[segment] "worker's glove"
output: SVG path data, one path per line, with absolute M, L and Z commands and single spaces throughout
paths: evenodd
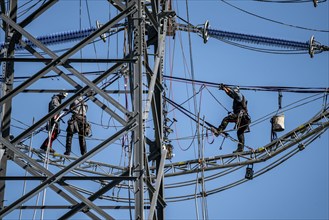
M 222 82 L 220 85 L 219 83 L 219 89 L 223 90 L 225 86 Z

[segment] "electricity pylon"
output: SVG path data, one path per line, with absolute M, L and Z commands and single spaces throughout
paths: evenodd
M 162 115 L 162 97 L 161 80 L 165 41 L 167 33 L 167 22 L 170 15 L 170 1 L 151 0 L 153 1 L 135 0 L 127 1 L 112 0 L 108 2 L 118 9 L 118 15 L 102 25 L 96 30 L 59 56 L 24 28 L 41 15 L 59 2 L 52 0 L 48 1 L 20 22 L 16 23 L 17 5 L 17 0 L 10 0 L 8 5 L 1 1 L 1 17 L 6 37 L 4 59 L 2 64 L 4 81 L 2 85 L 2 94 L 0 101 L 2 110 L 1 125 L 2 136 L 0 140 L 0 146 L 3 153 L 1 164 L 1 205 L 0 218 L 4 217 L 47 188 L 51 189 L 72 205 L 71 210 L 63 214 L 60 219 L 68 218 L 82 209 L 91 219 L 113 219 L 111 214 L 92 202 L 126 179 L 135 182 L 133 187 L 135 219 L 145 219 L 145 189 L 148 189 L 150 204 L 149 218 L 155 218 L 164 219 L 163 182 L 163 168 L 166 151 L 163 147 Z M 122 129 L 113 134 L 97 146 L 91 146 L 90 151 L 73 162 L 56 172 L 48 170 L 18 147 L 24 138 L 28 137 L 35 132 L 55 115 L 71 104 L 79 95 L 83 95 L 106 112 L 122 125 Z M 64 80 L 71 85 L 74 89 L 70 97 L 57 108 L 45 115 L 17 136 L 10 138 L 11 110 L 16 107 L 10 102 L 19 94 L 38 81 L 50 71 L 57 73 Z M 77 169 L 82 164 L 126 134 L 131 134 L 132 165 L 117 176 L 105 177 L 107 181 L 100 189 L 87 198 L 75 188 L 66 183 L 67 179 L 67 174 Z M 128 51 L 107 70 L 92 81 L 87 78 L 73 66 L 71 57 L 87 45 L 108 32 L 120 22 L 127 23 Z M 29 173 L 30 177 L 16 177 L 17 179 L 32 180 L 41 179 L 40 184 L 11 203 L 5 205 L 5 183 L 10 179 L 6 175 L 7 160 L 11 160 Z M 127 109 L 99 86 L 99 82 L 115 72 L 124 75 L 129 79 L 131 101 L 132 105 L 131 109 Z M 45 66 L 19 85 L 13 87 L 15 63 L 19 60 L 14 58 L 15 44 L 19 44 L 34 57 L 33 62 L 45 63 Z M 145 129 L 145 121 L 153 116 L 155 139 L 152 143 L 151 158 L 145 158 L 146 140 L 144 133 Z M 155 161 L 157 169 L 155 187 L 150 183 L 150 179 L 146 178 L 145 173 L 149 173 L 147 160 Z M 22 36 L 34 44 L 42 53 L 23 42 Z M 62 71 L 62 68 L 80 80 L 80 84 Z M 144 81 L 148 81 L 147 90 L 147 96 L 143 94 Z M 149 59 L 148 48 L 153 48 L 155 55 Z M 86 180 L 96 180 L 90 176 L 79 177 Z M 79 63 L 88 62 L 84 59 L 79 59 Z M 102 97 L 104 101 L 100 101 L 98 97 Z M 47 62 L 44 54 L 49 57 Z M 111 103 L 110 109 L 106 103 Z M 148 112 L 152 112 L 150 117 Z

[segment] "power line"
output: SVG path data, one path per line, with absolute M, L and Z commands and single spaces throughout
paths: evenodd
M 224 0 L 220 0 L 224 3 L 242 12 L 256 17 L 264 20 L 272 22 L 278 24 L 294 28 L 296 28 L 311 31 L 321 32 L 325 32 L 328 33 L 329 31 L 329 30 L 324 30 L 309 28 L 304 27 L 295 25 L 293 25 L 282 22 L 267 18 L 264 17 L 250 12 L 236 6 Z M 278 3 L 278 2 L 282 3 L 286 3 L 297 2 L 296 0 L 292 1 L 284 1 L 272 0 L 268 1 L 264 0 L 255 0 L 253 1 L 268 2 L 274 2 Z
M 280 86 L 250 86 L 242 85 L 226 84 L 224 85 L 231 86 L 239 86 L 240 90 L 265 91 L 263 92 L 277 92 L 281 91 L 282 92 L 303 93 L 327 93 L 329 92 L 329 88 L 327 87 L 292 87 L 284 86 L 286 87 Z M 206 85 L 210 87 L 214 87 L 219 88 L 220 83 L 216 83 L 207 81 L 197 80 L 193 80 L 184 78 L 165 75 L 163 77 L 166 79 L 174 81 L 188 83 L 193 83 L 191 82 L 201 85 Z

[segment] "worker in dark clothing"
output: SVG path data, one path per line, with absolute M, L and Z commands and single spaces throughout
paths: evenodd
M 236 123 L 235 127 L 237 130 L 237 135 L 239 143 L 238 144 L 238 148 L 232 153 L 242 152 L 244 147 L 245 140 L 244 137 L 244 133 L 248 131 L 249 131 L 249 125 L 251 121 L 250 117 L 248 113 L 247 104 L 247 102 L 245 98 L 240 92 L 238 87 L 231 88 L 221 84 L 220 89 L 224 90 L 227 95 L 233 99 L 233 113 L 231 113 L 223 119 L 220 125 L 216 130 L 216 128 L 212 128 L 212 130 L 216 136 L 217 136 L 225 130 L 229 122 Z
M 60 114 L 58 113 L 59 114 L 55 114 L 48 123 L 46 128 L 49 132 L 49 136 L 43 143 L 40 148 L 41 149 L 46 151 L 49 145 L 49 152 L 53 153 L 55 152 L 52 148 L 52 144 L 54 140 L 58 137 L 58 135 L 60 132 L 60 117 L 59 119 Z M 65 92 L 60 92 L 59 94 L 55 95 L 53 95 L 51 101 L 49 102 L 48 109 L 49 112 L 58 107 L 61 103 L 64 98 L 67 97 L 68 94 Z
M 87 152 L 86 145 L 85 137 L 87 132 L 86 127 L 87 123 L 86 118 L 86 113 L 88 109 L 88 105 L 83 100 L 82 96 L 79 96 L 70 106 L 70 110 L 72 113 L 72 115 L 68 122 L 67 132 L 66 143 L 66 150 L 64 154 L 69 156 L 71 152 L 71 149 L 73 134 L 78 133 L 78 137 L 79 141 L 81 155 L 83 155 Z

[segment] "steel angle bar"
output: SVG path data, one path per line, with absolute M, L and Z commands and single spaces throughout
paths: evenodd
M 110 96 L 96 85 L 80 73 L 74 69 L 71 65 L 67 64 L 62 65 L 71 72 L 78 78 L 87 85 L 93 90 L 100 95 L 106 100 L 117 107 L 120 111 L 129 116 L 129 113 L 127 109 L 113 98 Z
M 27 89 L 22 92 L 24 93 L 52 93 L 50 94 L 62 92 L 72 93 L 76 93 L 77 90 L 73 89 L 40 89 Z M 110 94 L 129 94 L 132 92 L 129 90 L 108 90 L 104 89 L 104 91 Z M 143 94 L 147 94 L 147 90 L 143 90 Z
M 79 89 L 83 86 L 81 86 L 69 77 L 62 71 L 55 66 L 54 66 L 50 68 L 52 69 L 51 70 L 58 74 L 60 76 L 70 84 L 77 89 Z M 20 40 L 20 44 L 28 51 L 37 58 L 41 59 L 45 59 L 43 56 L 30 46 L 26 44 L 27 43 L 22 40 Z M 42 46 L 43 50 L 50 55 L 51 54 L 53 54 L 54 53 L 47 48 Z
M 128 125 L 120 130 L 103 142 L 72 163 L 62 170 L 61 170 L 55 174 L 53 174 L 49 171 L 33 160 L 24 154 L 8 141 L 0 136 L 0 140 L 5 146 L 11 150 L 20 157 L 25 158 L 30 161 L 30 163 L 38 169 L 47 174 L 48 178 L 38 186 L 2 210 L 0 212 L 0 218 L 6 215 L 10 212 L 15 209 L 27 200 L 28 200 L 34 196 L 39 192 L 44 189 L 48 186 L 52 185 L 57 182 L 60 181 L 63 176 L 90 158 L 94 155 L 98 153 L 102 150 L 108 145 L 109 145 L 126 133 L 130 130 L 136 127 L 136 119 L 132 119 Z M 83 196 L 70 188 L 71 187 L 63 187 L 67 190 L 82 201 L 92 209 L 98 213 L 106 219 L 112 219 L 109 215 Z
M 62 103 L 62 104 L 42 118 L 37 122 L 32 125 L 18 136 L 12 140 L 12 143 L 15 144 L 30 134 L 30 133 L 50 119 L 51 117 L 59 112 L 72 103 L 79 95 L 79 94 L 84 95 L 90 90 L 88 86 L 86 86 L 77 91 L 77 93 L 72 96 Z M 111 73 L 111 71 L 121 65 L 122 64 L 116 64 L 116 65 L 110 68 L 110 69 L 100 76 L 93 81 L 96 84 L 100 82 L 103 78 L 107 76 L 107 74 Z M 106 108 L 107 112 L 110 114 L 121 123 L 124 125 L 128 124 L 126 122 L 126 121 L 119 116 L 112 110 L 108 108 Z M 101 103 L 97 104 L 101 107 L 106 105 Z M 88 98 L 92 99 L 91 100 L 97 99 L 92 96 Z
M 133 165 L 135 168 L 133 175 L 137 177 L 136 181 L 134 183 L 134 190 L 135 194 L 134 198 L 135 202 L 135 208 L 134 219 L 144 219 L 144 172 L 145 168 L 144 159 L 144 144 L 145 138 L 144 131 L 143 108 L 143 66 L 142 61 L 144 53 L 145 32 L 144 4 L 146 2 L 143 0 L 135 0 L 136 5 L 138 9 L 131 17 L 128 32 L 135 39 L 129 43 L 133 49 L 135 57 L 139 60 L 133 65 L 133 81 L 132 85 L 134 89 L 133 94 L 133 108 L 136 118 L 138 126 L 134 129 L 133 136 L 133 149 L 134 153 L 133 158 Z
M 31 209 L 71 209 L 75 206 L 65 205 L 54 205 L 36 206 L 30 206 L 24 205 L 17 208 L 18 209 L 22 209 L 26 210 Z M 102 209 L 113 209 L 117 210 L 122 209 L 133 209 L 134 207 L 135 206 L 119 205 L 115 206 L 107 205 L 108 206 L 100 205 L 102 206 L 98 206 Z M 149 206 L 145 206 L 145 209 L 149 209 Z M 93 220 L 97 219 L 99 218 L 90 218 Z
M 79 202 L 73 199 L 72 196 L 71 196 L 66 193 L 61 189 L 54 185 L 50 185 L 49 187 L 56 193 L 62 197 L 67 201 L 74 205 L 78 204 Z M 14 157 L 13 160 L 16 164 L 28 172 L 33 175 L 39 175 L 39 173 L 32 167 L 28 165 L 24 162 L 20 160 L 16 157 Z M 86 215 L 90 217 L 92 219 L 99 219 L 96 215 L 90 212 L 86 213 Z M 68 187 L 70 186 L 65 186 Z M 20 207 L 22 207 L 21 205 Z
M 63 181 L 74 181 L 79 180 L 77 181 L 86 180 L 93 180 L 93 181 L 97 180 L 101 181 L 112 180 L 119 180 L 117 179 L 124 180 L 133 180 L 136 178 L 134 177 L 129 177 L 125 176 L 121 177 L 115 176 L 65 176 L 60 179 Z M 12 181 L 21 180 L 30 180 L 43 181 L 47 179 L 47 177 L 45 176 L 3 176 L 5 177 L 0 177 L 0 180 Z
M 97 161 L 96 161 L 89 160 L 84 162 L 85 166 L 92 167 L 92 168 L 99 167 L 106 168 L 113 171 L 115 170 L 116 172 L 121 173 L 127 169 L 127 167 L 115 165 Z M 56 153 L 51 155 L 53 156 L 51 157 L 55 158 L 54 160 L 50 160 L 49 163 L 56 165 L 60 167 L 64 167 L 65 165 L 61 164 L 63 163 L 63 158 L 68 158 L 70 161 L 78 159 L 80 157 L 67 156 L 62 154 Z M 37 162 L 39 162 L 43 163 L 43 157 L 40 157 L 39 153 L 40 155 L 41 150 L 33 149 L 31 149 L 33 153 L 39 156 L 40 158 L 41 159 L 36 159 Z M 16 148 L 18 148 L 22 151 L 28 152 L 29 150 L 29 146 L 23 145 L 16 145 Z M 93 171 L 92 173 L 95 174 L 101 174 L 103 173 Z M 85 171 L 88 172 L 92 172 L 89 170 Z M 109 174 L 107 170 L 106 175 Z M 55 163 L 57 162 L 60 162 L 60 164 Z M 85 169 L 79 169 L 82 171 Z
M 45 182 L 43 182 L 38 186 L 14 202 L 12 203 L 8 206 L 0 211 L 0 218 L 2 218 L 8 214 L 26 201 L 30 199 L 36 194 L 47 187 L 52 185 L 56 179 L 52 179 L 48 178 Z M 5 146 L 12 150 L 14 153 L 22 157 L 23 157 L 29 161 L 29 165 L 33 165 L 35 167 L 32 169 L 37 169 L 45 174 L 49 176 L 53 175 L 52 173 L 42 166 L 36 162 L 34 161 L 26 155 L 22 153 L 12 145 L 5 139 L 0 136 L 0 141 L 5 144 Z M 88 206 L 97 212 L 101 215 L 106 218 L 108 217 L 107 213 L 100 209 L 95 205 L 86 199 L 85 197 L 78 193 L 73 189 L 62 182 L 61 183 L 64 188 L 76 197 L 83 201 L 85 201 Z
M 100 189 L 88 198 L 90 201 L 94 201 L 95 200 L 100 196 L 102 195 L 111 189 L 122 181 L 123 181 L 125 176 L 128 175 L 129 175 L 129 170 L 127 170 L 115 180 L 109 183 L 105 186 Z M 73 207 L 72 210 L 71 210 L 58 219 L 60 220 L 64 220 L 69 218 L 82 209 L 86 207 L 87 206 L 83 203 L 80 203 Z M 89 212 L 88 210 L 87 212 Z
M 72 172 L 73 174 L 78 175 L 99 175 L 100 178 L 96 179 L 98 178 L 91 177 L 91 179 L 100 180 L 100 181 L 108 179 L 112 179 L 116 178 L 116 175 L 123 172 L 125 170 L 118 170 L 115 172 L 111 171 L 111 173 L 107 172 L 103 173 L 98 171 L 90 170 L 85 168 L 77 167 L 76 169 L 75 167 L 74 173 Z M 53 162 L 49 162 L 49 165 L 51 165 L 62 169 L 65 168 L 65 164 L 64 166 L 63 161 L 59 161 L 62 162 L 62 163 L 58 163 L 51 161 Z M 35 160 L 40 163 L 42 163 L 45 161 L 43 160 L 37 160 L 39 159 Z M 79 177 L 76 178 L 80 178 L 80 176 Z M 129 179 L 128 177 L 127 180 Z M 93 168 L 95 168 L 94 166 Z M 83 178 L 82 176 L 81 178 Z
M 76 52 L 72 52 L 68 51 L 66 56 L 62 55 L 63 58 L 59 60 L 58 59 L 59 57 L 40 42 L 28 33 L 11 21 L 10 24 L 12 26 L 18 31 L 23 34 L 32 42 L 51 56 L 54 60 L 58 60 L 58 65 L 59 64 L 61 64 L 83 82 L 90 87 L 96 92 L 102 96 L 113 105 L 116 105 L 117 108 L 125 114 L 127 114 L 128 113 L 125 107 L 123 106 L 111 97 L 106 93 L 100 89 L 84 76 L 67 63 L 66 62 L 65 57 L 68 57 L 74 54 Z M 119 19 L 116 17 L 122 17 L 118 15 L 92 34 L 88 37 L 86 39 L 98 32 L 106 27 L 109 28 L 115 24 L 114 22 L 117 22 L 123 18 Z M 74 47 L 70 50 L 74 51 Z M 80 42 L 85 41 L 84 39 Z M 93 39 L 92 37 L 90 41 Z M 48 71 L 50 71 L 49 68 Z M 53 62 L 48 62 L 51 63 Z
M 38 17 L 52 6 L 59 1 L 57 0 L 50 0 L 40 6 L 37 10 L 32 13 L 21 22 L 20 21 L 19 26 L 23 28 L 27 25 L 32 21 Z M 6 12 L 5 1 L 1 1 L 1 13 L 6 14 Z M 6 28 L 5 22 L 3 19 L 3 28 L 5 32 L 5 26 Z M 17 34 L 16 32 L 15 34 Z
M 136 11 L 135 4 L 131 4 L 133 5 L 128 8 L 119 14 L 114 18 L 110 21 L 97 30 L 89 36 L 84 39 L 65 53 L 55 59 L 47 65 L 41 70 L 33 76 L 18 86 L 7 94 L 0 98 L 0 105 L 2 105 L 5 100 L 13 97 L 39 79 L 43 76 L 50 71 L 51 67 L 55 66 L 61 63 L 65 63 L 66 60 L 90 42 L 99 36 L 107 31 L 112 26 L 125 17 Z M 21 28 L 14 22 L 5 15 L 1 13 L 0 17 L 8 23 L 14 28 L 21 31 L 20 33 L 32 41 L 34 39 L 31 35 Z M 34 43 L 39 47 L 43 46 L 37 39 Z
M 154 62 L 153 75 L 151 76 L 151 80 L 149 84 L 148 95 L 147 100 L 145 106 L 143 118 L 146 121 L 148 117 L 149 111 L 150 106 L 152 102 L 152 97 L 154 92 L 154 88 L 156 81 L 157 75 L 159 71 L 159 66 L 163 59 L 164 50 L 165 46 L 165 42 L 167 30 L 167 20 L 165 17 L 163 26 L 162 34 L 159 35 L 158 45 L 156 55 L 157 53 L 157 55 Z
M 100 107 L 108 113 L 122 124 L 125 125 L 126 123 L 124 119 L 117 115 L 114 111 L 110 110 L 107 106 L 95 99 L 91 98 L 89 98 L 93 101 Z M 52 67 L 53 71 L 54 71 L 63 78 L 69 83 L 76 88 L 80 88 L 82 87 L 69 77 L 56 67 Z M 120 68 L 122 64 L 118 63 L 117 64 L 113 66 L 107 71 L 103 73 L 105 75 L 101 75 L 102 79 L 106 77 L 113 72 Z M 37 57 L 39 58 L 43 58 L 43 56 L 38 53 L 24 42 L 21 42 L 22 44 L 27 46 L 29 51 Z M 42 49 L 52 57 L 54 58 L 58 56 L 55 54 L 46 47 L 42 45 L 41 44 Z M 120 105 L 122 110 L 122 106 L 115 101 L 115 100 L 111 98 L 112 100 L 112 104 L 119 107 L 120 107 Z M 96 80 L 95 84 L 99 83 L 102 80 Z M 77 72 L 76 70 L 73 71 Z
M 156 184 L 155 188 L 155 192 L 154 192 L 152 197 L 150 209 L 148 219 L 153 219 L 154 215 L 154 214 L 156 203 L 158 199 L 159 192 L 163 177 L 164 169 L 164 165 L 167 152 L 167 150 L 163 148 L 161 152 L 161 158 L 159 168 L 157 172 Z
M 20 21 L 19 26 L 21 26 L 23 28 L 27 25 L 32 21 L 42 14 L 44 12 L 50 8 L 52 6 L 60 0 L 50 0 L 40 6 L 37 10 L 32 13 L 26 18 L 21 22 Z
M 257 159 L 257 161 L 262 162 L 267 160 L 277 155 L 291 147 L 300 142 L 311 136 L 316 134 L 320 132 L 328 127 L 329 127 L 329 122 L 325 122 L 316 128 L 315 127 L 312 131 L 308 132 L 300 137 L 298 138 L 300 139 L 291 140 L 288 144 L 284 145 L 280 148 L 270 154 L 265 154 L 265 156 L 261 158 Z
M 70 58 L 65 61 L 68 63 L 123 63 L 136 62 L 136 59 L 105 59 L 87 58 Z M 7 61 L 16 62 L 39 62 L 48 63 L 52 61 L 54 59 L 48 58 L 12 58 L 0 57 L 0 62 L 9 62 Z
M 114 118 L 119 121 L 122 125 L 126 125 L 126 121 L 123 119 L 112 110 L 108 108 L 108 106 L 104 104 L 92 96 L 88 98 L 91 100 Z M 78 84 L 59 69 L 56 66 L 52 67 L 52 70 L 60 76 L 70 84 L 77 89 L 81 88 L 82 87 Z M 96 84 L 98 83 L 104 78 L 111 74 L 118 69 L 121 68 L 122 65 L 123 64 L 119 63 L 114 65 L 100 76 L 99 76 L 98 80 L 94 81 L 92 81 Z M 24 43 L 26 42 L 20 42 L 24 45 L 25 45 L 27 50 L 31 53 L 38 58 L 45 58 L 37 52 L 32 48 Z M 53 54 L 50 50 L 49 55 Z M 47 48 L 44 49 L 47 50 Z

